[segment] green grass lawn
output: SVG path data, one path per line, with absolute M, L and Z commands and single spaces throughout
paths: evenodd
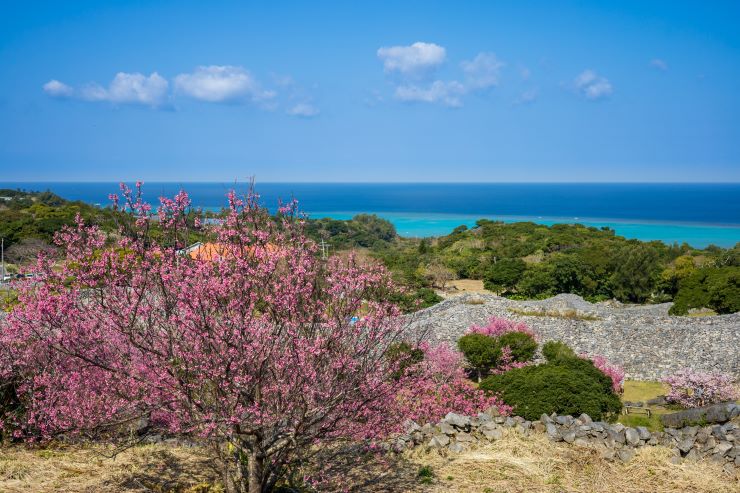
M 639 402 L 644 402 L 650 399 L 666 394 L 668 390 L 667 386 L 661 382 L 653 381 L 644 381 L 626 380 L 624 383 L 624 391 L 622 397 L 622 401 Z
M 646 403 L 646 401 L 666 393 L 668 389 L 663 383 L 655 381 L 642 381 L 626 380 L 624 384 L 624 391 L 621 397 L 622 402 L 641 402 Z M 671 413 L 671 411 L 662 407 L 656 406 L 647 406 L 651 411 L 650 417 L 644 414 L 621 414 L 618 421 L 626 426 L 634 427 L 643 426 L 652 431 L 659 431 L 663 429 L 660 419 L 661 414 Z

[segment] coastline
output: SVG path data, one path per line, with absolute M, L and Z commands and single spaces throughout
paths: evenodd
M 711 244 L 726 248 L 731 247 L 740 241 L 740 225 L 651 220 L 609 219 L 582 217 L 523 216 L 479 214 L 466 214 L 399 212 L 345 212 L 320 211 L 307 213 L 311 219 L 317 219 L 327 217 L 340 220 L 351 219 L 354 215 L 363 213 L 374 214 L 391 222 L 396 228 L 399 235 L 405 237 L 427 237 L 448 235 L 455 228 L 462 225 L 472 228 L 479 219 L 486 219 L 508 223 L 529 222 L 550 226 L 557 224 L 581 224 L 585 226 L 598 228 L 607 227 L 614 230 L 617 235 L 644 241 L 662 241 L 669 244 L 687 242 L 693 247 L 704 248 Z

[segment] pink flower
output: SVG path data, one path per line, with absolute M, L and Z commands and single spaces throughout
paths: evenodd
M 711 373 L 697 372 L 687 368 L 677 372 L 673 375 L 661 380 L 670 386 L 670 390 L 666 397 L 669 402 L 677 403 L 687 408 L 700 407 L 706 405 L 738 399 L 738 393 L 731 376 L 720 373 Z
M 582 358 L 591 360 L 596 368 L 597 368 L 612 380 L 612 387 L 615 393 L 622 393 L 625 376 L 625 372 L 624 369 L 616 365 L 611 364 L 606 358 L 600 355 L 597 355 L 590 357 L 586 355 L 581 355 Z
M 485 326 L 472 325 L 466 332 L 466 334 L 477 333 L 493 337 L 497 337 L 510 332 L 520 332 L 528 335 L 536 340 L 536 333 L 523 322 L 518 322 L 504 318 L 496 317 L 491 317 Z

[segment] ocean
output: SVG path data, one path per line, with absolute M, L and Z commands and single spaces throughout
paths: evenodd
M 392 222 L 400 235 L 411 237 L 437 236 L 447 234 L 461 224 L 472 226 L 480 217 L 508 222 L 527 221 L 550 225 L 557 223 L 580 223 L 588 226 L 613 228 L 619 235 L 635 239 L 683 243 L 702 248 L 712 244 L 729 248 L 740 241 L 740 184 L 467 184 L 297 183 L 257 183 L 256 188 L 266 206 L 274 208 L 280 199 L 297 198 L 301 209 L 312 217 L 331 217 L 344 220 L 360 212 L 374 213 Z M 212 210 L 226 205 L 226 193 L 232 188 L 244 193 L 247 183 L 203 183 L 152 182 L 144 184 L 144 193 L 147 200 L 155 204 L 160 195 L 172 195 L 182 188 L 188 191 L 195 206 Z M 108 194 L 118 192 L 118 183 L 33 182 L 19 183 L 0 182 L 0 188 L 20 188 L 28 190 L 50 190 L 68 199 L 103 205 L 109 204 Z

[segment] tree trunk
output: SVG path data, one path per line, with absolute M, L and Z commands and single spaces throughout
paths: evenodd
M 256 453 L 251 453 L 248 462 L 248 493 L 262 493 L 263 465 L 263 459 L 258 457 Z
M 242 454 L 239 450 L 233 451 L 233 462 L 226 465 L 224 475 L 224 488 L 227 493 L 248 493 L 248 485 L 249 479 L 245 472 L 245 466 L 242 460 Z

